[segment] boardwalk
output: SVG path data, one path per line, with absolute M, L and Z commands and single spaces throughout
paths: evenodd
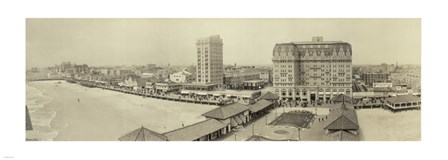
M 84 80 L 80 80 L 61 78 L 42 78 L 38 79 L 29 79 L 25 80 L 28 82 L 43 81 L 65 80 L 68 82 L 73 83 L 77 83 L 83 86 L 88 87 L 94 87 L 113 91 L 140 96 L 144 97 L 173 101 L 199 104 L 212 105 L 218 105 L 216 106 L 224 105 L 224 103 L 218 100 L 201 100 L 185 97 L 180 97 L 180 95 L 172 94 L 174 95 L 161 95 L 149 93 L 140 92 L 136 91 L 112 86 L 108 86 L 92 81 Z

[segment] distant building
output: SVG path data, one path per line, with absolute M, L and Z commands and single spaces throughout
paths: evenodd
M 267 83 L 272 84 L 273 80 L 272 74 L 272 70 L 267 70 L 269 71 L 265 71 L 261 73 L 260 74 L 260 79 L 265 81 Z
M 413 88 L 418 89 L 420 88 L 421 84 L 421 71 L 419 70 L 415 70 L 411 71 L 409 73 L 405 74 L 404 81 L 412 86 Z
M 215 84 L 220 89 L 223 85 L 223 75 L 224 77 L 223 68 L 223 42 L 219 35 L 216 35 L 208 37 L 202 38 L 197 39 L 196 45 L 197 51 L 197 75 L 196 82 L 204 84 Z
M 393 87 L 392 83 L 373 83 L 372 88 L 373 86 L 373 91 L 376 92 L 392 92 L 394 90 Z
M 124 76 L 128 75 L 132 75 L 135 73 L 131 70 L 127 69 L 122 69 L 121 71 L 120 69 L 118 75 L 123 75 Z
M 278 43 L 274 46 L 272 59 L 274 67 L 273 70 L 273 86 L 275 90 L 275 94 L 279 95 L 282 99 L 307 101 L 322 100 L 329 100 L 334 96 L 341 93 L 351 96 L 352 90 L 352 49 L 350 43 L 339 41 L 323 41 L 323 37 L 313 37 L 313 41 L 282 43 Z
M 73 68 L 73 64 L 72 66 L 71 62 L 62 62 L 61 66 L 59 67 L 61 67 L 61 71 L 64 72 L 65 72 L 69 69 L 72 69 Z
M 74 65 L 75 73 L 81 73 L 86 74 L 91 72 L 89 72 L 90 70 L 87 64 L 82 64 L 84 65 Z
M 148 64 L 147 63 L 146 68 L 150 69 L 148 68 L 153 68 L 157 66 L 156 64 Z
M 152 73 L 142 73 L 141 76 L 143 78 L 152 78 L 156 76 Z
M 157 73 L 158 78 L 168 79 L 169 77 L 169 72 L 168 71 L 164 69 L 159 69 L 161 70 L 157 70 L 156 75 Z
M 390 77 L 389 79 L 390 74 L 386 73 L 365 73 L 361 75 L 361 79 L 363 80 L 366 85 L 372 86 L 374 82 L 375 83 L 383 83 L 390 82 Z
M 189 72 L 185 71 L 181 71 L 176 73 L 170 74 L 169 79 L 170 77 L 170 81 L 177 83 L 189 83 L 193 81 L 192 74 Z
M 224 77 L 224 86 L 229 89 L 243 89 L 243 83 L 246 81 L 256 80 L 260 80 L 260 72 L 250 72 L 246 71 L 248 72 L 226 72 L 225 76 Z

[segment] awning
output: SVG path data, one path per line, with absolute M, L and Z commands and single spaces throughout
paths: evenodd
M 246 118 L 242 115 L 240 113 L 239 118 L 244 122 L 242 123 L 246 123 Z
M 332 93 L 330 92 L 325 92 L 325 94 L 330 95 Z
M 222 96 L 222 94 L 213 94 L 213 96 Z
M 181 91 L 181 94 L 189 94 L 189 92 L 185 91 Z
M 318 92 L 318 94 L 324 94 L 324 92 Z
M 206 96 L 208 94 L 206 93 L 201 92 L 197 93 L 197 95 Z
M 234 117 L 234 118 L 237 123 L 238 124 L 242 124 L 242 120 L 237 116 Z
M 247 95 L 244 95 L 240 97 L 244 98 L 251 98 L 251 96 Z
M 231 127 L 236 127 L 238 125 L 234 119 L 235 118 L 230 118 L 230 121 Z

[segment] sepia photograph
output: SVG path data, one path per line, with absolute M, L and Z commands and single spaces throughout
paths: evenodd
M 331 141 L 421 141 L 421 112 L 426 106 L 422 107 L 421 76 L 421 18 L 415 18 L 26 18 L 25 27 L 26 64 L 25 103 L 25 141 L 120 141 Z

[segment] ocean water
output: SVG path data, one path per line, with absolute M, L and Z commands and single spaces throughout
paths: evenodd
M 52 97 L 44 96 L 45 90 L 40 90 L 34 87 L 27 85 L 26 88 L 26 104 L 30 113 L 30 116 L 33 127 L 33 131 L 26 131 L 26 138 L 27 140 L 50 141 L 54 139 L 62 128 L 55 128 L 51 126 L 51 122 L 53 121 L 56 116 L 57 112 L 48 107 L 45 106 L 53 101 Z

